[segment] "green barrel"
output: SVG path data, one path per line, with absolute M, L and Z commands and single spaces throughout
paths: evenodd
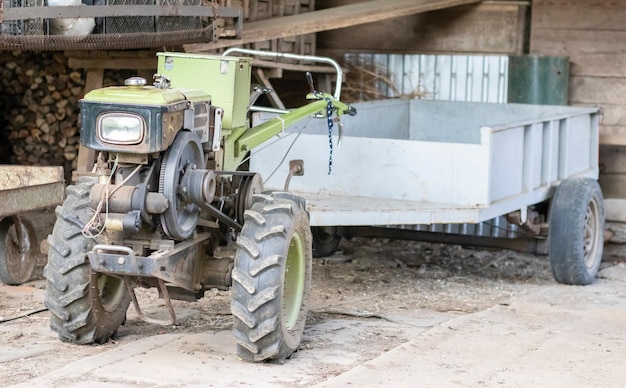
M 548 56 L 526 55 L 524 56 L 513 56 L 509 57 L 508 75 L 508 102 L 513 103 L 546 104 L 544 105 L 568 105 L 569 73 L 569 62 L 568 57 L 558 56 Z

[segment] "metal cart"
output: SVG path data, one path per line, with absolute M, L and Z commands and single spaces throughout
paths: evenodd
M 340 226 L 383 226 L 396 225 L 432 228 L 436 225 L 459 231 L 466 225 L 476 225 L 503 217 L 511 225 L 527 235 L 548 239 L 548 249 L 554 275 L 559 282 L 574 284 L 589 284 L 595 276 L 602 256 L 604 215 L 602 194 L 598 184 L 598 108 L 561 106 L 453 102 L 418 100 L 385 100 L 353 104 L 359 113 L 355 116 L 342 118 L 344 128 L 341 148 L 337 147 L 337 130 L 333 139 L 332 170 L 329 174 L 329 127 L 325 120 L 310 119 L 287 130 L 271 146 L 252 152 L 251 169 L 266 177 L 265 188 L 282 189 L 287 179 L 290 161 L 303 160 L 305 177 L 289 179 L 289 189 L 306 197 L 311 223 L 326 242 L 318 240 L 318 249 L 329 255 L 338 242 L 331 230 Z M 268 119 L 272 113 L 258 112 L 253 119 L 258 122 Z M 324 243 L 331 244 L 325 251 Z
M 31 280 L 35 271 L 39 254 L 39 244 L 37 240 L 35 228 L 30 220 L 22 215 L 22 213 L 51 207 L 63 203 L 65 185 L 62 167 L 15 166 L 11 165 L 0 165 L 0 281 L 6 284 L 17 285 Z

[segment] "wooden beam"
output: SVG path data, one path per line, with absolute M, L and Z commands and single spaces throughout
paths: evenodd
M 225 47 L 288 37 L 353 26 L 361 24 L 370 23 L 393 18 L 480 2 L 482 0 L 376 0 L 367 2 L 345 5 L 317 11 L 277 18 L 273 18 L 244 24 L 242 38 L 233 40 L 222 39 L 215 42 L 184 45 L 184 50 L 188 52 L 203 52 Z
M 609 54 L 579 54 L 569 56 L 570 60 L 570 71 L 572 75 L 580 76 L 603 77 L 624 77 L 626 66 L 626 53 L 611 53 Z
M 269 80 L 265 75 L 263 70 L 259 68 L 254 69 L 254 74 L 258 81 L 266 88 L 274 90 L 273 86 Z M 280 109 L 286 109 L 285 106 L 281 100 L 276 94 L 273 92 L 266 95 L 274 107 Z
M 522 54 L 525 46 L 525 33 L 528 4 L 514 3 L 507 1 L 500 1 L 454 7 L 454 8 L 407 16 L 351 27 L 321 32 L 317 34 L 317 54 L 340 58 L 346 53 L 352 52 L 399 53 L 445 53 L 457 53 Z
M 142 58 L 138 57 L 134 58 L 84 58 L 70 57 L 68 60 L 68 67 L 75 69 L 149 69 L 156 70 L 157 66 L 157 58 L 155 56 L 150 58 Z
M 622 43 L 626 41 L 626 28 L 620 31 L 612 30 L 591 30 L 563 29 L 542 29 L 533 27 L 531 31 L 531 53 L 536 54 L 573 56 L 583 54 L 626 54 L 626 46 Z
M 616 1 L 562 0 L 533 0 L 532 6 L 533 10 L 533 17 L 532 24 L 533 28 L 550 29 L 604 30 L 624 30 L 626 17 L 626 3 L 622 0 Z

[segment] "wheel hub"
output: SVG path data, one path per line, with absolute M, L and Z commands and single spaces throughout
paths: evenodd
M 20 284 L 30 280 L 35 270 L 37 260 L 36 239 L 36 235 L 32 223 L 24 217 L 13 216 L 0 221 L 0 280 L 8 284 Z
M 304 296 L 305 260 L 306 260 L 304 242 L 302 236 L 296 232 L 293 236 L 289 246 L 285 268 L 283 294 L 282 307 L 283 305 L 283 314 L 287 329 L 290 330 L 296 325 L 300 311 Z
M 591 201 L 587 209 L 585 218 L 584 239 L 583 245 L 585 265 L 590 268 L 594 265 L 598 241 L 597 234 L 600 228 L 598 224 L 598 209 L 595 201 Z

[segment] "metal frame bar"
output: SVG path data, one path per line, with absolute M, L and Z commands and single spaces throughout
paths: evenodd
M 82 5 L 78 6 L 52 6 L 3 8 L 0 14 L 0 22 L 6 21 L 17 20 L 68 18 L 113 17 L 148 16 L 195 16 L 217 18 L 238 18 L 242 21 L 242 10 L 238 7 L 215 7 L 183 5 L 99 5 L 87 6 Z
M 304 61 L 325 63 L 333 66 L 336 72 L 336 87 L 333 96 L 336 100 L 340 99 L 342 79 L 343 79 L 343 72 L 341 67 L 337 62 L 330 58 L 317 56 L 303 55 L 275 52 L 256 50 L 237 48 L 229 48 L 221 55 L 227 56 L 233 53 L 238 53 L 262 57 L 268 57 L 292 59 Z

